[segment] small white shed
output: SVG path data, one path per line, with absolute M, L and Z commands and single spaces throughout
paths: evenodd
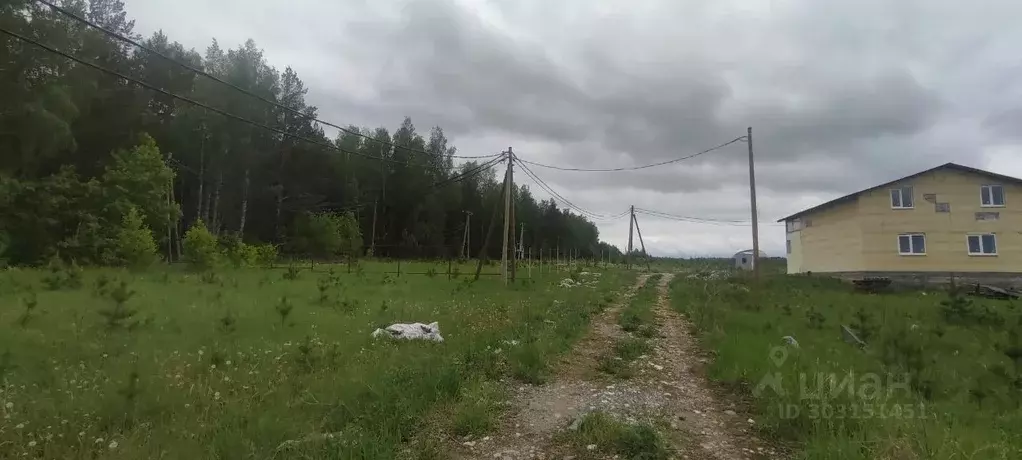
M 754 259 L 753 255 L 754 253 L 752 249 L 749 249 L 740 251 L 733 256 L 733 262 L 734 268 L 742 270 L 752 270 L 754 267 Z M 763 258 L 767 257 L 763 251 L 759 251 L 759 257 Z

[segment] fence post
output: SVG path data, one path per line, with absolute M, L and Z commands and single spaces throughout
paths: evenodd
M 448 260 L 447 279 L 450 280 L 451 280 L 452 270 L 452 259 L 449 258 Z
M 397 277 L 400 277 L 401 275 L 401 259 L 398 259 L 397 262 Z

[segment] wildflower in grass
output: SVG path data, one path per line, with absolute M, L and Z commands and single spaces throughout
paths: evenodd
M 29 447 L 35 447 L 37 444 L 37 442 L 33 440 L 34 441 L 29 441 L 28 446 Z
M 221 396 L 220 392 L 218 391 L 214 393 L 214 398 L 215 400 L 219 400 Z
M 230 360 L 226 360 L 225 363 L 225 365 L 230 366 L 232 363 L 232 361 Z
M 16 429 L 23 429 L 25 425 L 24 423 L 20 423 L 15 426 Z
M 212 364 L 211 363 L 210 368 L 215 370 L 217 366 L 215 365 L 217 364 Z
M 84 431 L 80 431 L 78 434 L 78 437 L 84 437 L 85 433 Z
M 96 444 L 100 444 L 104 442 L 105 441 L 104 438 L 96 438 L 94 442 Z
M 198 352 L 198 355 L 201 356 L 205 353 L 204 352 L 201 348 Z
M 5 404 L 5 408 L 9 410 L 13 408 L 13 403 L 11 402 L 6 402 Z
M 116 440 L 114 440 L 109 443 L 108 448 L 112 450 L 117 448 L 119 444 L 118 443 Z

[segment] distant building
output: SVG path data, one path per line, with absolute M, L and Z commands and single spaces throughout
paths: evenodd
M 1022 179 L 1012 177 L 951 163 L 943 165 L 841 197 L 781 219 L 786 225 L 787 273 L 826 273 L 848 278 L 873 277 L 908 278 L 920 281 L 946 282 L 952 275 L 972 281 L 1022 286 Z
M 752 270 L 754 267 L 754 259 L 753 255 L 754 253 L 753 249 L 748 249 L 736 253 L 733 257 L 734 268 L 744 270 Z M 760 251 L 758 256 L 762 259 L 767 257 L 766 253 Z

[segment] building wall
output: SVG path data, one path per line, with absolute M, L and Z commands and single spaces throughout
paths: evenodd
M 856 200 L 850 200 L 800 218 L 801 230 L 789 233 L 789 238 L 793 237 L 792 233 L 797 233 L 799 257 L 798 266 L 792 265 L 792 258 L 789 254 L 789 273 L 863 271 L 862 264 L 862 232 L 857 222 L 859 205 Z M 792 249 L 794 254 L 796 245 L 793 240 Z
M 786 237 L 787 241 L 786 245 L 790 246 L 790 252 L 787 252 L 786 256 L 787 262 L 787 273 L 791 274 L 802 273 L 802 257 L 803 251 L 801 237 L 801 230 L 796 230 L 794 231 L 787 232 Z
M 858 198 L 859 224 L 862 248 L 862 271 L 895 272 L 938 272 L 1015 273 L 1022 272 L 1022 186 L 996 181 L 984 175 L 950 169 L 941 169 L 862 194 Z M 970 233 L 992 233 L 996 234 L 998 255 L 968 255 L 966 235 Z M 898 234 L 916 232 L 925 234 L 926 255 L 899 256 Z M 1005 207 L 981 207 L 981 185 L 1002 184 L 1005 194 Z M 914 207 L 910 209 L 891 209 L 890 189 L 905 185 L 913 186 Z M 977 220 L 976 212 L 999 212 L 998 220 Z M 937 212 L 937 203 L 949 203 L 951 212 Z M 924 194 L 934 194 L 932 201 L 924 198 Z

